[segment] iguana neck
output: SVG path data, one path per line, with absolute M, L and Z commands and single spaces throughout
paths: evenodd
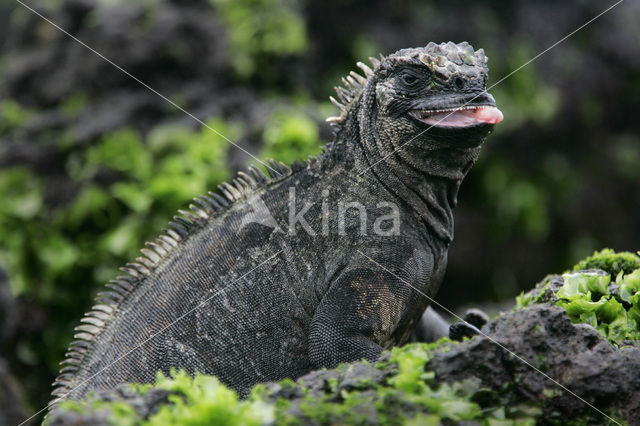
M 371 171 L 384 186 L 390 191 L 410 205 L 415 213 L 420 217 L 430 233 L 447 245 L 453 240 L 454 227 L 453 210 L 457 203 L 457 196 L 459 188 L 464 177 L 475 161 L 476 155 L 463 153 L 466 161 L 458 161 L 453 165 L 450 159 L 460 157 L 460 154 L 442 150 L 434 151 L 425 157 L 413 157 L 410 164 L 400 150 L 386 156 L 381 152 L 392 152 L 385 149 L 380 151 L 378 147 L 385 145 L 384 141 L 378 140 L 371 144 L 379 150 L 373 154 L 370 149 L 364 152 L 366 156 L 372 164 Z M 385 159 L 372 161 L 377 156 Z

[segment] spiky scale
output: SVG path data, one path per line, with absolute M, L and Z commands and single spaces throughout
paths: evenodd
M 203 220 L 205 221 L 209 219 L 210 215 L 205 211 L 198 206 L 194 204 L 190 204 L 189 207 L 190 211 L 199 219 L 197 220 Z
M 281 162 L 279 162 L 273 159 L 267 159 L 267 163 L 271 166 L 270 173 L 273 172 L 271 176 L 272 179 L 279 179 L 289 174 L 291 170 L 285 165 Z
M 154 251 L 148 248 L 144 248 L 140 250 L 144 255 L 147 258 L 151 261 L 153 265 L 157 264 L 160 261 L 161 257 Z
M 117 305 L 118 303 L 122 301 L 122 296 L 117 294 L 112 291 L 102 291 L 97 294 L 96 300 L 102 302 L 100 303 Z
M 88 312 L 86 317 L 84 318 L 90 317 L 95 318 L 101 321 L 106 321 L 110 318 L 110 314 L 108 314 L 102 311 L 98 310 L 92 310 Z
M 110 290 L 107 290 L 100 292 L 97 294 L 98 298 L 102 298 L 106 300 L 108 304 L 116 304 L 120 301 L 122 300 L 122 296 Z
M 182 235 L 174 230 L 174 229 L 170 227 L 168 228 L 163 229 L 163 232 L 165 232 L 169 239 L 174 241 L 176 244 L 183 240 L 183 239 Z M 169 242 L 169 240 L 166 241 Z
M 237 201 L 243 198 L 245 194 L 245 189 L 244 187 L 237 178 L 234 178 L 229 185 L 231 187 L 237 192 L 236 196 L 237 198 L 233 201 Z
M 360 68 L 364 73 L 367 78 L 373 74 L 373 72 L 371 68 L 362 62 L 357 62 L 356 64 L 358 68 Z
M 94 335 L 90 333 L 85 332 L 81 332 L 74 335 L 74 339 L 78 339 L 88 341 L 93 341 L 94 337 Z M 65 372 L 63 368 L 61 371 L 61 372 Z
M 236 189 L 241 193 L 243 197 L 252 190 L 251 189 L 251 188 L 247 182 L 241 177 L 237 177 L 233 179 L 233 183 Z
M 189 235 L 191 228 L 195 227 L 195 222 L 190 219 L 190 218 L 183 216 L 174 216 L 174 221 L 182 226 L 182 230 L 183 229 L 185 233 L 185 237 Z
M 246 182 L 250 189 L 254 189 L 258 187 L 258 183 L 251 174 L 246 173 L 242 171 L 239 171 L 238 174 L 239 178 L 241 178 Z
M 116 283 L 112 281 L 108 283 L 107 282 L 106 287 L 111 289 L 113 291 L 118 294 L 122 297 L 124 297 L 130 292 L 120 286 Z
M 229 202 L 227 198 L 225 198 L 218 194 L 212 191 L 209 191 L 208 194 L 219 203 L 222 207 L 226 207 L 229 206 Z
M 344 105 L 339 102 L 332 96 L 329 97 L 329 98 L 332 103 L 341 110 L 346 110 L 346 109 L 345 105 Z
M 78 367 L 72 365 L 68 365 L 60 369 L 60 373 L 63 374 L 70 374 L 70 375 L 78 371 Z
M 359 74 L 354 71 L 351 71 L 349 75 L 353 78 L 362 86 L 363 86 L 366 84 L 367 80 L 366 78 Z
M 240 193 L 233 187 L 229 184 L 225 182 L 219 185 L 218 186 L 219 190 L 221 191 L 228 200 L 232 202 L 240 198 Z
M 65 353 L 65 357 L 67 358 L 82 359 L 84 355 L 85 354 L 79 351 L 72 350 Z
M 269 158 L 265 160 L 267 161 L 265 162 L 269 165 L 269 169 L 268 171 L 270 175 L 271 178 L 276 178 L 280 176 L 281 175 L 280 168 L 278 164 L 274 159 Z
M 158 237 L 155 242 L 157 246 L 162 248 L 165 252 L 161 254 L 163 257 L 167 255 L 172 250 L 173 246 L 166 242 L 163 238 L 159 237 Z M 157 249 L 156 252 L 160 253 Z
M 80 351 L 85 351 L 91 347 L 89 343 L 87 341 L 83 340 L 75 340 L 71 342 L 70 346 L 73 350 Z
M 63 381 L 67 381 L 72 378 L 73 374 L 74 373 L 65 372 L 61 374 L 55 379 L 58 380 Z
M 66 372 L 61 374 L 56 378 L 56 382 L 67 382 L 73 377 L 73 373 Z
M 306 163 L 301 160 L 294 160 L 294 161 L 291 165 L 292 169 L 297 170 L 304 169 L 302 168 L 306 167 Z
M 81 365 L 81 360 L 76 358 L 67 358 L 58 363 L 61 365 L 71 365 L 76 367 L 80 367 Z
M 66 388 L 66 385 L 68 382 L 61 380 L 57 380 L 53 383 L 58 387 L 53 390 L 51 394 L 55 397 L 62 397 L 66 396 L 69 392 Z M 53 401 L 48 405 L 54 405 L 52 404 L 58 401 Z
M 95 334 L 99 333 L 101 329 L 100 328 L 90 324 L 84 324 L 77 326 L 73 329 L 76 331 L 82 331 L 90 333 L 95 335 Z
M 86 316 L 79 320 L 83 323 L 85 323 L 93 325 L 97 327 L 101 327 L 105 325 L 104 321 L 94 316 Z
M 148 275 L 152 272 L 149 268 L 142 264 L 137 262 L 132 262 L 134 263 L 130 263 L 126 264 L 130 267 L 133 268 L 139 273 L 143 275 Z
M 136 261 L 141 264 L 148 268 L 150 272 L 149 273 L 153 270 L 155 266 L 155 262 L 154 262 L 150 259 L 144 256 L 136 257 Z
M 126 266 L 118 268 L 122 271 L 131 275 L 131 276 L 138 277 L 140 276 L 140 272 L 129 263 Z
M 186 230 L 189 228 L 185 228 L 182 223 L 180 223 L 183 219 L 177 216 L 174 216 L 174 221 L 169 222 L 168 225 L 171 231 L 178 235 L 178 238 L 175 238 L 179 241 L 183 240 L 183 239 L 189 235 L 188 231 Z
M 121 285 L 130 289 L 134 288 L 135 287 L 136 281 L 135 277 L 132 277 L 128 275 L 120 275 L 115 278 L 115 281 L 119 282 Z
M 342 87 L 338 87 L 337 86 L 336 91 L 340 100 L 345 103 L 350 103 L 353 99 L 352 93 Z
M 191 212 L 186 210 L 180 209 L 179 208 L 178 212 L 182 216 L 178 216 L 174 217 L 175 220 L 180 221 L 188 229 L 199 221 L 197 217 Z M 181 221 L 186 220 L 186 223 L 185 223 Z
M 350 84 L 354 89 L 358 90 L 361 88 L 360 84 L 353 78 L 354 77 L 348 76 L 347 79 Z
M 208 214 L 209 218 L 214 215 L 216 214 L 217 208 L 211 201 L 211 198 L 205 195 L 197 197 L 194 198 L 194 202 L 199 206 Z
M 266 183 L 268 181 L 268 177 L 265 175 L 263 171 L 258 168 L 252 165 L 249 169 L 250 172 L 256 180 L 258 183 L 262 184 Z
M 90 347 L 85 340 L 73 340 L 69 345 L 71 348 L 79 350 L 86 349 Z
M 163 257 L 167 255 L 169 249 L 165 248 L 157 239 L 156 242 L 146 242 L 145 245 L 146 245 L 152 249 L 159 257 Z
M 96 334 L 99 330 L 99 328 L 93 325 L 87 324 L 83 324 L 76 326 L 74 329 L 74 331 L 86 332 L 92 334 Z

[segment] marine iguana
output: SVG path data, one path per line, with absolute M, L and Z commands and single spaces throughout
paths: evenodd
M 142 250 L 143 256 L 121 269 L 127 274 L 112 280 L 78 327 L 52 394 L 57 397 L 79 399 L 92 390 L 109 389 L 123 382 L 153 382 L 157 371 L 167 372 L 172 367 L 219 376 L 220 380 L 244 396 L 255 383 L 299 376 L 313 369 L 363 359 L 374 361 L 382 350 L 404 342 L 430 301 L 422 293 L 433 298 L 442 280 L 447 260 L 447 249 L 453 237 L 453 214 L 458 188 L 478 155 L 483 141 L 502 116 L 486 87 L 488 68 L 484 50 L 475 51 L 469 43 L 451 43 L 399 50 L 389 56 L 371 59 L 373 68 L 358 62 L 365 75 L 352 72 L 337 89 L 340 116 L 327 119 L 334 125 L 334 138 L 319 156 L 289 167 L 271 160 L 267 175 L 254 166 L 214 192 L 196 198 L 189 211 L 181 211 L 158 238 Z

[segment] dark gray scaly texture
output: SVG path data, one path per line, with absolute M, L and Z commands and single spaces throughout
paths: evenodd
M 382 59 L 372 59 L 373 69 L 359 63 L 365 75 L 351 73 L 337 90 L 341 115 L 330 119 L 336 128 L 334 138 L 321 155 L 291 168 L 271 161 L 270 178 L 254 167 L 247 173 L 239 173 L 233 183 L 220 185 L 220 192 L 197 197 L 190 210 L 175 218 L 163 235 L 142 250 L 144 255 L 122 269 L 127 273 L 109 283 L 93 308 L 81 321 L 52 395 L 79 399 L 92 390 L 110 389 L 123 382 L 153 382 L 157 370 L 167 372 L 172 367 L 215 375 L 244 396 L 254 383 L 299 376 L 313 369 L 361 359 L 375 360 L 383 349 L 405 342 L 429 300 L 401 280 L 433 298 L 442 280 L 453 233 L 452 212 L 460 183 L 478 156 L 481 144 L 493 126 L 483 123 L 461 128 L 427 126 L 415 112 L 458 108 L 469 102 L 475 106 L 496 105 L 492 97 L 486 93 L 487 60 L 482 50 L 476 51 L 467 43 L 449 43 L 399 51 Z M 358 202 L 367 207 L 366 234 L 361 233 L 358 215 L 347 212 L 343 232 L 339 232 L 336 209 L 340 202 Z M 296 235 L 289 234 L 290 215 L 289 198 L 295 189 L 295 214 L 302 214 L 313 233 L 305 232 L 301 223 L 295 224 Z M 399 208 L 400 232 L 384 236 L 374 230 L 393 231 L 391 220 L 373 221 L 391 213 L 390 206 L 378 203 L 394 203 Z M 331 212 L 324 228 L 321 217 L 324 208 Z

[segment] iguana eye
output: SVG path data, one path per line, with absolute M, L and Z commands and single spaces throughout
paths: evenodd
M 412 86 L 418 83 L 419 79 L 418 77 L 412 74 L 404 73 L 401 77 L 402 82 L 406 85 L 408 86 Z

